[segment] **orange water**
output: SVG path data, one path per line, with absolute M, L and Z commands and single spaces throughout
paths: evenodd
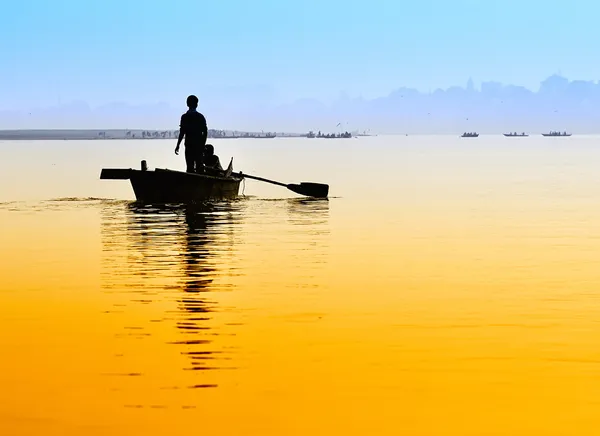
M 136 205 L 128 181 L 98 181 L 100 167 L 137 167 L 143 158 L 152 166 L 181 167 L 182 157 L 173 155 L 171 141 L 0 142 L 0 350 L 0 435 L 108 435 L 153 434 L 278 435 L 334 434 L 353 435 L 596 435 L 600 424 L 600 351 L 600 293 L 600 206 L 599 137 L 511 138 L 482 137 L 469 141 L 446 137 L 382 137 L 347 140 L 245 140 L 213 142 L 223 162 L 233 155 L 236 169 L 287 182 L 314 181 L 331 183 L 330 200 L 303 200 L 283 188 L 247 181 L 242 200 L 199 207 L 156 207 Z

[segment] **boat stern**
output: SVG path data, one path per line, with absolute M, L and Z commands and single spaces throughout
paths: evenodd
M 117 180 L 130 180 L 132 173 L 133 169 L 123 169 L 103 168 L 100 175 L 100 179 Z

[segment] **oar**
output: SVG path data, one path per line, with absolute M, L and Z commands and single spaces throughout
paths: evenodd
M 329 186 L 328 184 L 315 183 L 311 182 L 302 182 L 299 184 L 287 184 L 271 180 L 256 176 L 245 174 L 241 172 L 237 173 L 233 173 L 239 176 L 269 183 L 285 187 L 291 191 L 304 196 L 319 198 L 325 198 L 328 196 Z

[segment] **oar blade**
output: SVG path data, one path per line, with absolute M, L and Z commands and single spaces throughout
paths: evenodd
M 302 182 L 299 184 L 288 184 L 287 188 L 295 193 L 309 197 L 320 198 L 324 198 L 328 197 L 329 189 L 329 185 L 325 184 L 309 182 Z

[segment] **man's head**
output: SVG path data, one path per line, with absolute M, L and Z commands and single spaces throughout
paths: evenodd
M 186 101 L 187 105 L 190 109 L 196 109 L 198 105 L 198 99 L 195 95 L 191 95 L 189 96 L 188 96 Z
M 206 144 L 204 150 L 204 154 L 207 156 L 212 156 L 214 153 L 214 148 L 212 144 Z

